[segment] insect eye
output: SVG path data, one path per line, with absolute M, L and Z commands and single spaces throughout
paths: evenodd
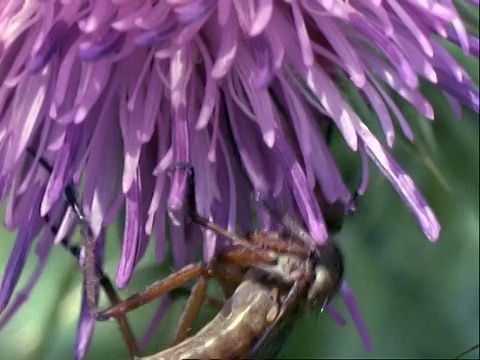
M 315 269 L 315 277 L 311 286 L 309 290 L 308 297 L 309 302 L 313 303 L 323 296 L 325 293 L 326 286 L 325 285 L 328 280 L 329 282 L 329 276 L 328 272 L 326 268 L 322 266 L 317 266 Z

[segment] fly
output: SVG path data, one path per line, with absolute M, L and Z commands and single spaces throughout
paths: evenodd
M 106 278 L 97 268 L 93 251 L 93 232 L 77 201 L 71 184 L 65 189 L 65 198 L 76 215 L 82 230 L 83 245 L 85 249 L 85 289 L 89 308 L 98 321 L 117 318 L 119 325 L 126 322 L 125 314 L 182 286 L 192 280 L 196 281 L 178 324 L 174 346 L 145 359 L 220 358 L 246 358 L 258 356 L 275 356 L 280 349 L 268 346 L 285 325 L 306 304 L 322 308 L 335 293 L 341 282 L 343 274 L 343 258 L 337 247 L 331 243 L 319 247 L 307 232 L 288 219 L 275 213 L 287 230 L 283 233 L 262 231 L 245 238 L 223 228 L 198 214 L 195 199 L 195 185 L 193 167 L 188 164 L 176 164 L 173 168 L 186 170 L 188 174 L 187 204 L 192 222 L 228 239 L 231 246 L 222 251 L 209 263 L 191 264 L 122 301 L 117 297 L 111 301 L 113 306 L 105 310 L 96 311 L 96 284 Z M 210 300 L 206 294 L 207 283 L 212 278 L 216 278 L 222 287 L 226 300 L 218 315 L 194 336 L 189 337 L 192 324 L 204 303 Z M 120 325 L 132 357 L 139 353 L 130 328 Z M 44 159 L 39 158 L 40 164 L 51 172 L 51 167 Z M 34 150 L 29 150 L 30 154 L 36 157 Z M 281 331 L 283 337 L 288 333 Z
M 268 346 L 290 319 L 294 320 L 297 313 L 305 304 L 322 309 L 339 288 L 343 274 L 343 258 L 338 248 L 332 242 L 322 246 L 317 245 L 306 231 L 283 219 L 288 231 L 283 233 L 265 231 L 256 233 L 247 238 L 228 231 L 198 214 L 196 209 L 193 168 L 189 165 L 177 165 L 188 171 L 187 205 L 193 222 L 230 240 L 232 246 L 220 252 L 208 263 L 190 264 L 106 310 L 101 311 L 96 315 L 100 321 L 121 316 L 196 279 L 190 296 L 178 325 L 174 346 L 143 359 L 173 359 L 196 358 L 202 359 L 225 358 L 242 358 L 275 356 L 281 348 Z M 194 336 L 188 337 L 191 328 L 206 298 L 207 283 L 212 278 L 216 278 L 222 287 L 226 300 L 218 315 Z M 282 336 L 288 335 L 287 331 L 281 331 Z
M 285 340 L 291 329 L 288 325 L 295 321 L 299 312 L 305 304 L 322 308 L 335 292 L 341 279 L 341 270 L 342 258 L 338 250 L 324 256 L 305 259 L 294 255 L 280 255 L 276 265 L 258 267 L 254 266 L 247 271 L 244 278 L 231 297 L 227 299 L 217 316 L 200 330 L 197 334 L 168 349 L 141 359 L 152 360 L 170 359 L 175 360 L 192 358 L 203 359 L 273 358 L 278 354 L 284 342 L 278 343 L 279 336 Z

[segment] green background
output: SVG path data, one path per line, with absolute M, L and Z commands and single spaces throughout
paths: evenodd
M 346 279 L 354 291 L 374 343 L 374 352 L 366 353 L 342 302 L 338 298 L 333 303 L 346 316 L 348 324 L 342 328 L 326 315 L 308 317 L 300 319 L 282 353 L 281 358 L 347 358 L 352 357 L 373 358 L 452 358 L 479 341 L 479 129 L 477 116 L 466 111 L 462 120 L 456 120 L 444 98 L 433 88 L 426 86 L 425 92 L 434 104 L 437 117 L 435 123 L 423 120 L 406 104 L 403 109 L 415 131 L 415 146 L 408 144 L 397 131 L 397 142 L 393 151 L 396 158 L 418 184 L 442 224 L 442 233 L 437 243 L 431 244 L 422 234 L 406 207 L 376 168 L 371 164 L 371 179 L 367 194 L 359 199 L 357 213 L 347 218 L 337 239 L 346 257 Z M 0 359 L 72 359 L 80 297 L 82 275 L 71 258 L 62 248 L 55 248 L 41 279 L 28 301 L 0 335 Z M 119 359 L 128 357 L 114 321 L 98 324 L 87 359 Z M 124 297 L 172 271 L 171 264 L 156 264 L 151 250 L 141 263 L 129 287 L 120 293 Z M 164 318 L 149 349 L 150 353 L 168 345 L 184 301 L 178 299 Z M 334 134 L 333 146 L 346 177 L 352 185 L 358 180 L 358 158 L 346 152 L 338 134 Z M 109 230 L 107 272 L 114 275 L 120 246 L 118 229 L 113 227 Z M 155 309 L 153 305 L 137 310 L 129 316 L 139 337 Z M 15 236 L 1 228 L 0 269 L 4 269 Z M 22 277 L 22 285 L 37 261 L 32 255 Z M 468 64 L 478 85 L 478 63 L 469 60 Z M 198 325 L 214 313 L 208 310 L 203 312 Z M 479 358 L 477 349 L 466 358 Z M 375 120 L 368 124 L 378 130 Z

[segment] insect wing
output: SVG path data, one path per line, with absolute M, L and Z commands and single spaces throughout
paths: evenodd
M 268 358 L 275 358 L 282 348 L 291 332 L 297 313 L 299 312 L 300 304 L 305 293 L 307 284 L 305 277 L 295 282 L 282 304 L 278 315 L 273 322 L 269 326 L 263 334 L 257 341 L 250 352 L 249 358 L 257 359 Z
M 291 333 L 295 322 L 295 316 L 289 316 L 292 314 L 285 314 L 281 319 L 270 326 L 257 341 L 253 347 L 249 355 L 249 359 L 272 359 L 276 358 L 283 348 L 283 347 Z

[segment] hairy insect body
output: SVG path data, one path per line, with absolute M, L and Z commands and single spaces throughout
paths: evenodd
M 70 183 L 64 191 L 65 197 L 81 225 L 83 245 L 85 250 L 85 288 L 90 312 L 100 321 L 116 318 L 118 322 L 131 356 L 136 358 L 139 350 L 125 314 L 151 301 L 180 288 L 189 281 L 196 280 L 177 328 L 174 346 L 143 359 L 213 359 L 218 358 L 229 359 L 276 356 L 292 329 L 291 323 L 296 321 L 298 310 L 305 305 L 323 307 L 338 289 L 343 273 L 343 258 L 337 247 L 330 242 L 319 247 L 307 232 L 284 216 L 272 212 L 284 226 L 284 232 L 261 231 L 244 237 L 225 229 L 197 213 L 195 199 L 194 176 L 192 165 L 178 164 L 175 168 L 187 170 L 188 179 L 187 200 L 191 221 L 202 227 L 228 239 L 228 245 L 208 263 L 192 263 L 132 295 L 124 300 L 120 300 L 100 266 L 96 265 L 93 232 L 75 197 L 75 191 Z M 206 301 L 222 309 L 218 315 L 195 335 L 189 338 L 191 326 Z M 223 306 L 206 295 L 207 282 L 215 277 L 222 287 L 226 299 Z M 113 304 L 109 309 L 97 310 L 95 299 L 97 282 L 103 286 Z M 40 159 L 41 164 L 49 173 L 53 169 L 45 160 Z M 80 249 L 69 248 L 79 260 Z
M 313 268 L 311 260 L 297 256 L 284 254 L 279 256 L 276 264 L 251 267 L 246 273 L 243 280 L 226 302 L 217 316 L 195 335 L 170 348 L 143 359 L 173 359 L 235 359 L 262 356 L 274 356 L 281 348 L 283 344 L 272 344 L 279 339 L 286 339 L 291 331 L 291 327 L 285 325 L 292 323 L 300 307 L 311 301 L 308 296 L 313 287 L 323 290 L 316 293 L 316 299 L 324 303 L 337 289 L 337 281 L 342 277 L 335 267 L 324 266 L 319 264 Z

